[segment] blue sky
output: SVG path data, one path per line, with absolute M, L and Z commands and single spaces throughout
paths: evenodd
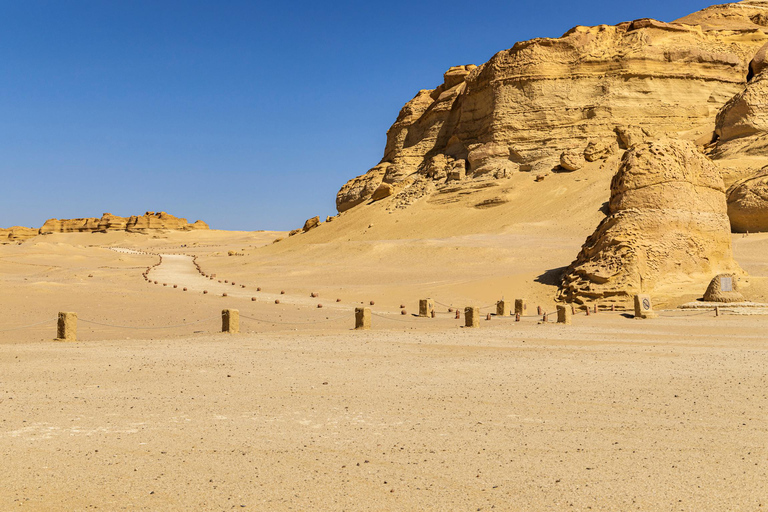
M 155 210 L 209 222 L 214 229 L 294 229 L 310 216 L 335 214 L 335 194 L 345 181 L 366 171 L 381 159 L 387 130 L 402 107 L 419 90 L 440 85 L 443 72 L 453 64 L 479 64 L 518 41 L 539 37 L 558 37 L 574 25 L 596 25 L 649 17 L 669 21 L 713 4 L 686 0 L 633 2 L 599 1 L 484 1 L 292 2 L 165 0 L 0 0 L 0 172 L 3 193 L 0 202 L 0 228 L 13 225 L 40 226 L 48 218 L 99 216 L 104 212 L 125 216 Z

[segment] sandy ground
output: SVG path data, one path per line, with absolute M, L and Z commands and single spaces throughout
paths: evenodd
M 558 270 L 568 265 L 603 214 L 578 207 L 592 203 L 610 176 L 598 173 L 584 178 L 566 176 L 545 200 L 530 200 L 532 183 L 509 181 L 505 194 L 514 199 L 490 211 L 468 205 L 457 221 L 446 216 L 446 205 L 426 203 L 394 215 L 379 203 L 305 233 L 273 244 L 285 232 L 193 232 L 156 235 L 96 234 L 47 235 L 19 245 L 0 245 L 0 510 L 239 510 L 760 510 L 768 506 L 767 316 L 714 316 L 713 312 L 664 311 L 656 321 L 637 321 L 620 312 L 575 317 L 573 327 L 537 323 L 536 305 L 552 312 Z M 768 234 L 733 237 L 735 258 L 749 275 L 742 283 L 747 300 L 768 301 Z M 485 315 L 501 299 L 528 298 L 530 315 L 520 323 L 495 317 L 470 331 L 447 308 L 479 305 Z M 78 313 L 78 343 L 53 342 L 58 311 Z M 705 288 L 695 283 L 673 299 L 656 300 L 660 311 L 700 297 Z M 375 312 L 371 332 L 353 331 L 353 310 L 364 304 Z M 220 334 L 223 308 L 240 310 L 242 334 Z M 437 319 L 415 319 L 418 300 L 430 296 L 439 302 Z M 568 221 L 555 222 L 550 212 L 564 192 L 571 194 Z M 501 194 L 499 187 L 480 192 L 473 202 Z
M 0 510 L 215 510 L 236 509 L 277 510 L 758 510 L 768 505 L 768 423 L 766 318 L 713 317 L 663 318 L 650 323 L 603 314 L 579 318 L 574 327 L 494 320 L 473 331 L 453 327 L 433 332 L 412 332 L 408 327 L 362 332 L 337 329 L 321 333 L 276 333 L 192 336 L 177 340 L 130 340 L 6 345 L 0 353 L 0 455 Z

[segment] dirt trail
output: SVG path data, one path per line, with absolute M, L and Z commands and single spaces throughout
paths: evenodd
M 209 294 L 218 295 L 226 293 L 228 297 L 251 301 L 254 296 L 258 302 L 267 302 L 272 303 L 279 299 L 281 303 L 314 307 L 323 301 L 318 298 L 292 296 L 287 294 L 269 293 L 256 290 L 257 285 L 228 281 L 230 280 L 222 277 L 206 278 L 200 273 L 195 266 L 193 257 L 187 255 L 171 254 L 160 254 L 162 262 L 150 271 L 149 278 L 161 285 L 165 283 L 171 286 L 175 284 L 181 287 L 186 287 L 189 291 L 200 292 L 207 290 Z M 324 308 L 339 310 L 349 310 L 349 305 L 340 306 L 333 303 L 323 303 Z

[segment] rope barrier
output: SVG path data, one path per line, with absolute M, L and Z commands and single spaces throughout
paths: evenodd
M 0 330 L 0 332 L 9 332 L 24 329 L 33 327 L 47 323 L 56 321 L 58 319 L 56 318 L 52 318 L 54 319 L 49 319 L 45 320 L 35 323 L 27 325 L 12 328 Z
M 127 329 L 142 330 L 165 329 L 177 328 L 197 324 L 217 318 L 221 318 L 219 314 L 214 316 L 205 318 L 191 322 L 187 322 L 180 324 L 168 326 L 159 326 L 143 327 L 131 326 L 117 325 L 104 323 L 83 319 L 79 319 L 80 322 L 92 324 L 107 327 Z
M 261 319 L 240 314 L 240 319 L 246 319 L 262 323 L 276 324 L 283 325 L 311 325 L 319 323 L 327 323 L 340 320 L 355 317 L 354 313 L 352 314 L 347 313 L 343 316 L 338 317 L 330 319 L 321 320 L 310 322 L 287 322 Z
M 412 321 L 410 320 L 405 320 L 398 318 L 391 318 L 387 316 L 381 314 L 375 313 L 370 313 L 374 316 L 387 320 L 404 323 L 412 323 Z
M 670 317 L 688 317 L 699 316 L 707 314 L 713 314 L 715 310 L 707 310 L 703 311 L 689 314 L 679 314 L 683 312 L 679 312 L 667 311 L 658 311 L 659 316 Z M 724 312 L 721 308 L 720 312 L 721 314 Z

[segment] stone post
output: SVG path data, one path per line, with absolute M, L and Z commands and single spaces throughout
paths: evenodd
M 465 307 L 465 327 L 474 328 L 479 328 L 479 309 L 476 307 Z
M 525 316 L 525 312 L 527 308 L 527 304 L 525 299 L 516 299 L 515 302 L 515 313 L 520 315 L 521 316 Z
M 557 305 L 557 323 L 568 325 L 572 325 L 572 312 L 570 307 L 563 305 Z
M 355 308 L 355 329 L 360 330 L 369 330 L 371 327 L 371 310 L 368 306 L 363 308 Z
M 239 332 L 239 310 L 233 309 L 223 309 L 222 312 L 222 332 L 226 332 L 235 334 Z
M 77 323 L 77 314 L 73 312 L 59 312 L 57 326 L 57 340 L 62 341 L 76 341 Z
M 508 304 L 505 300 L 501 300 L 497 302 L 496 307 L 496 315 L 499 316 L 508 316 L 510 315 L 510 311 L 509 302 Z
M 434 300 L 429 298 L 425 299 L 421 299 L 419 302 L 419 317 L 431 317 L 434 310 Z
M 658 315 L 653 311 L 651 299 L 649 295 L 645 294 L 641 294 L 639 295 L 635 295 L 634 300 L 635 318 L 647 319 L 656 318 Z

